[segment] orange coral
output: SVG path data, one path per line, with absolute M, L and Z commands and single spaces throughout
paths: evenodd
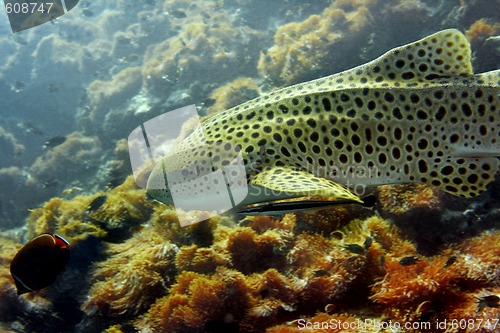
M 432 300 L 437 295 L 447 293 L 453 281 L 459 276 L 456 271 L 444 268 L 447 258 L 442 256 L 436 258 L 432 261 L 422 258 L 413 265 L 406 266 L 399 263 L 401 258 L 385 260 L 385 269 L 387 273 L 384 279 L 374 285 L 372 289 L 374 293 L 372 297 L 375 301 L 390 307 L 401 308 L 406 308 L 413 305 L 415 307 L 427 300 Z
M 355 34 L 362 33 L 368 29 L 372 22 L 370 10 L 378 1 L 352 1 L 336 0 L 319 15 L 312 15 L 301 22 L 292 22 L 279 27 L 275 34 L 275 45 L 265 52 L 261 54 L 257 68 L 262 76 L 280 84 L 290 84 L 298 82 L 306 77 L 304 73 L 321 70 L 325 63 L 330 67 L 335 57 L 334 50 L 336 45 L 340 45 Z M 328 72 L 333 69 L 327 68 Z
M 15 242 L 7 238 L 0 237 L 0 315 L 0 321 L 10 321 L 16 319 L 16 313 L 22 306 L 23 300 L 18 297 L 14 283 L 10 274 L 10 264 L 13 257 L 22 246 L 22 245 Z
M 59 181 L 63 182 L 69 180 L 68 182 L 74 179 L 76 175 L 82 177 L 82 170 L 87 169 L 81 167 L 100 159 L 102 154 L 99 140 L 95 137 L 84 136 L 82 133 L 76 132 L 67 135 L 66 141 L 59 145 L 49 150 L 35 161 L 31 167 L 30 171 L 34 179 L 30 180 L 29 184 L 33 183 L 35 185 L 53 177 L 57 175 Z
M 7 324 L 5 329 L 3 323 L 10 323 L 23 322 L 25 331 L 34 331 L 40 328 L 40 323 L 36 321 L 44 316 L 48 316 L 51 312 L 52 303 L 47 299 L 44 290 L 35 294 L 28 294 L 21 296 L 17 295 L 17 291 L 13 280 L 10 273 L 10 264 L 14 256 L 23 245 L 3 236 L 0 236 L 0 328 L 3 328 L 2 332 L 15 332 L 11 329 L 16 325 Z
M 402 235 L 399 229 L 393 225 L 390 225 L 380 218 L 375 217 L 367 220 L 372 236 L 376 241 L 371 248 L 376 249 L 380 246 L 380 251 L 377 253 L 382 256 L 383 255 L 385 259 L 396 258 L 415 255 L 417 254 L 416 246 Z M 378 263 L 383 266 L 381 262 Z
M 473 46 L 474 48 L 474 44 L 480 41 L 483 41 L 486 37 L 497 35 L 500 31 L 500 23 L 489 24 L 486 19 L 479 19 L 472 24 L 466 32 L 466 36 Z
M 259 96 L 260 89 L 255 81 L 250 78 L 239 78 L 230 82 L 223 86 L 216 89 L 210 94 L 210 98 L 214 100 L 214 105 L 208 108 L 208 114 L 212 114 L 220 112 L 252 99 Z
M 209 276 L 193 272 L 184 272 L 179 275 L 177 282 L 170 291 L 169 295 L 159 299 L 152 306 L 146 318 L 147 326 L 156 332 L 187 331 L 208 326 L 224 328 L 234 327 L 234 322 L 243 315 L 250 306 L 252 301 L 249 295 L 249 289 L 242 274 L 236 271 L 220 268 L 215 275 Z
M 458 270 L 462 278 L 473 284 L 476 288 L 481 287 L 486 287 L 492 284 L 498 283 L 500 276 L 500 231 L 497 230 L 493 231 L 485 231 L 479 236 L 465 241 L 458 249 L 461 254 L 458 257 L 455 268 Z
M 20 144 L 13 134 L 7 131 L 2 127 L 0 125 L 0 150 L 1 156 L 19 156 L 25 149 L 24 145 Z M 8 158 L 2 161 L 2 164 L 7 162 Z
M 184 246 L 180 249 L 176 259 L 176 265 L 179 270 L 184 271 L 193 271 L 205 274 L 214 273 L 217 267 L 222 266 L 228 266 L 230 262 L 230 258 L 225 253 L 221 253 L 212 248 L 200 248 L 194 244 L 189 246 Z
M 390 230 L 385 221 L 375 218 L 357 222 L 341 231 L 345 236 L 341 239 L 314 233 L 293 234 L 294 223 L 293 214 L 282 220 L 273 220 L 267 217 L 257 217 L 247 218 L 246 227 L 228 227 L 217 225 L 213 231 L 213 244 L 208 248 L 192 245 L 182 246 L 176 258 L 176 267 L 182 271 L 167 297 L 158 298 L 147 314 L 134 323 L 137 328 L 159 331 L 201 329 L 208 330 L 227 329 L 247 331 L 261 331 L 280 322 L 284 318 L 293 319 L 296 313 L 312 313 L 333 302 L 340 305 L 357 283 L 366 284 L 371 283 L 373 276 L 380 276 L 380 269 L 367 273 L 368 267 L 377 267 L 379 254 L 384 253 L 377 240 L 377 232 L 383 229 Z M 375 240 L 366 253 L 359 255 L 345 250 L 342 245 L 348 242 L 362 242 L 372 233 Z M 160 223 L 154 226 L 165 237 L 175 239 L 176 232 L 162 232 L 167 224 Z M 228 304 L 237 304 L 228 311 Z M 245 293 L 244 302 L 238 299 Z
M 276 323 L 278 319 L 287 316 L 291 316 L 296 309 L 299 301 L 297 297 L 301 287 L 299 283 L 293 279 L 280 273 L 275 269 L 269 269 L 261 274 L 253 274 L 247 278 L 247 285 L 251 288 L 252 302 L 251 306 L 239 324 L 241 331 L 259 331 Z
M 83 195 L 67 200 L 57 197 L 51 199 L 41 208 L 34 209 L 28 219 L 28 232 L 30 237 L 46 232 L 59 233 L 71 243 L 85 239 L 90 235 L 100 237 L 120 238 L 133 232 L 133 228 L 138 226 L 146 221 L 152 212 L 152 203 L 146 199 L 145 190 L 136 188 L 133 178 L 129 177 L 123 184 L 113 189 L 106 194 L 102 193 L 92 196 Z M 90 208 L 92 203 L 98 196 L 105 196 L 105 202 L 99 207 Z
M 227 244 L 227 249 L 231 256 L 232 265 L 240 271 L 246 274 L 258 271 L 268 267 L 281 267 L 285 264 L 285 259 L 284 255 L 289 247 L 292 235 L 278 229 L 270 229 L 259 235 L 253 230 L 247 227 L 237 227 L 228 235 Z
M 93 275 L 95 282 L 89 292 L 89 297 L 82 307 L 89 317 L 94 317 L 97 313 L 100 317 L 104 314 L 108 317 L 127 317 L 138 314 L 149 308 L 150 304 L 157 298 L 165 294 L 167 290 L 169 279 L 175 272 L 174 258 L 178 248 L 164 239 L 153 229 L 147 229 L 121 244 L 111 244 L 106 252 L 110 257 L 99 264 Z
M 378 217 L 352 221 L 329 234 L 314 229 L 297 232 L 297 214 L 289 214 L 280 220 L 263 217 L 246 218 L 240 227 L 228 227 L 230 219 L 225 217 L 216 218 L 184 228 L 180 227 L 173 211 L 167 207 L 154 205 L 150 226 L 122 244 L 110 245 L 108 253 L 111 257 L 97 265 L 88 299 L 83 308 L 90 320 L 98 313 L 103 314 L 108 325 L 121 318 L 129 319 L 136 329 L 159 332 L 182 331 L 199 331 L 292 332 L 304 329 L 301 325 L 313 325 L 324 322 L 344 325 L 365 318 L 366 314 L 342 313 L 360 307 L 371 313 L 368 317 L 375 326 L 366 328 L 367 332 L 376 332 L 387 315 L 401 323 L 430 318 L 434 321 L 461 315 L 468 318 L 464 313 L 477 308 L 477 298 L 497 291 L 498 264 L 500 232 L 489 232 L 449 249 L 431 258 L 420 256 L 412 243 L 405 239 L 395 226 Z M 328 220 L 320 221 L 334 211 L 302 215 L 300 219 L 320 219 L 319 225 Z M 478 314 L 485 318 L 494 318 L 498 309 L 486 308 Z M 317 331 L 348 332 L 352 328 L 317 327 Z M 412 265 L 401 265 L 400 260 L 407 256 L 416 256 L 420 259 Z M 110 332 L 123 330 L 121 325 L 108 327 Z M 362 250 L 351 252 L 349 245 L 356 245 Z M 129 188 L 125 183 L 116 193 Z M 452 253 L 456 256 L 456 261 L 448 261 Z M 167 290 L 175 278 L 176 283 Z
M 424 209 L 430 211 L 438 211 L 441 207 L 440 193 L 438 188 L 423 184 L 409 184 L 407 185 L 383 185 L 378 188 L 379 200 L 382 211 L 386 213 L 400 216 L 404 214 L 411 213 L 416 209 Z
M 497 296 L 500 295 L 500 287 L 494 287 L 487 290 L 480 290 L 476 292 L 470 292 L 459 295 L 452 302 L 450 301 L 442 311 L 447 317 L 446 325 L 443 325 L 447 332 L 466 333 L 488 333 L 498 331 L 498 318 L 500 315 L 500 308 L 486 307 L 483 309 L 479 309 L 479 300 L 481 297 L 493 295 Z
M 138 93 L 142 83 L 141 69 L 137 67 L 127 67 L 116 75 L 109 81 L 96 80 L 90 83 L 88 87 L 88 95 L 90 104 L 92 111 L 90 115 L 91 121 L 95 123 L 102 120 L 111 107 L 118 104 L 121 100 L 126 100 Z
M 402 324 L 427 318 L 442 320 L 477 306 L 477 300 L 494 281 L 496 260 L 499 256 L 497 247 L 480 245 L 498 242 L 498 233 L 486 234 L 470 241 L 453 250 L 449 249 L 430 259 L 418 255 L 413 244 L 403 238 L 396 227 L 377 217 L 353 221 L 336 232 L 335 237 L 306 232 L 289 238 L 293 223 L 289 215 L 287 223 L 272 222 L 267 218 L 249 218 L 248 227 L 229 228 L 220 226 L 214 230 L 214 244 L 209 249 L 186 245 L 176 259 L 177 265 L 186 269 L 205 272 L 211 275 L 183 271 L 169 295 L 157 300 L 146 316 L 135 322 L 136 327 L 162 332 L 172 330 L 227 330 L 285 332 L 295 332 L 305 325 L 326 322 L 335 324 L 357 322 L 364 316 L 340 313 L 351 304 L 361 304 L 375 313 L 368 318 L 373 325 L 366 328 L 366 332 L 377 332 L 387 315 Z M 369 245 L 359 254 L 349 252 L 347 244 L 364 244 L 369 237 Z M 325 326 L 317 330 L 348 332 L 352 328 Z M 413 265 L 401 265 L 400 260 L 407 256 L 419 256 Z M 294 320 L 299 315 L 312 314 L 325 308 L 328 313 L 320 313 L 313 317 Z M 493 318 L 496 309 L 486 308 L 484 318 Z M 257 219 L 271 229 L 265 229 L 261 223 L 257 232 L 251 227 Z M 471 258 L 480 264 L 481 269 L 470 271 Z M 369 299 L 385 306 L 374 308 Z M 238 304 L 241 293 L 245 293 L 244 301 Z M 455 261 L 448 260 L 453 253 L 457 256 Z M 266 263 L 253 258 L 269 258 Z M 384 263 L 379 262 L 382 255 L 386 258 Z M 236 304 L 229 311 L 227 304 Z M 468 257 L 459 252 L 474 254 Z M 288 325 L 278 325 L 286 320 Z M 234 290 L 228 295 L 227 288 Z M 235 271 L 229 267 L 237 268 L 241 272 Z

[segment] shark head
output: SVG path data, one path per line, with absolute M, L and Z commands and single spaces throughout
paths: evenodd
M 179 148 L 173 153 L 161 160 L 153 169 L 148 179 L 147 185 L 148 195 L 163 203 L 174 204 L 176 208 L 186 211 L 212 211 L 219 213 L 229 210 L 242 201 L 247 194 L 247 173 L 240 146 L 229 143 L 215 142 L 208 142 L 204 140 L 201 146 L 199 140 L 195 146 L 189 145 L 190 149 Z M 187 143 L 193 143 L 189 139 Z

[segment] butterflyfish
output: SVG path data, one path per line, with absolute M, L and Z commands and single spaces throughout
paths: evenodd
M 32 239 L 20 249 L 14 257 L 11 263 L 10 270 L 16 286 L 18 295 L 42 289 L 52 284 L 64 269 L 69 259 L 70 255 L 69 243 L 65 239 L 58 235 L 49 233 L 44 233 Z

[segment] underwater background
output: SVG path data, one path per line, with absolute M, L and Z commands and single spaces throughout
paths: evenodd
M 5 332 L 377 332 L 499 332 L 500 297 L 500 182 L 496 181 L 488 191 L 475 199 L 457 198 L 425 185 L 386 185 L 373 189 L 378 200 L 374 210 L 350 206 L 340 206 L 312 213 L 292 213 L 280 218 L 222 215 L 188 227 L 180 227 L 173 208 L 148 199 L 145 191 L 134 184 L 126 140 L 133 128 L 165 112 L 196 103 L 201 115 L 211 115 L 278 88 L 333 74 L 365 63 L 391 49 L 449 27 L 463 31 L 471 44 L 475 74 L 500 68 L 500 0 L 381 0 L 283 1 L 243 0 L 187 1 L 83 0 L 67 14 L 51 22 L 22 32 L 12 34 L 5 11 L 0 9 L 0 331 Z M 9 269 L 13 256 L 30 239 L 43 232 L 58 233 L 72 244 L 69 265 L 53 285 L 43 290 L 18 296 Z M 430 328 L 418 323 L 433 323 Z

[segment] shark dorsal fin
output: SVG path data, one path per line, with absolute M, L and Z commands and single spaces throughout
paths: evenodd
M 455 29 L 447 29 L 439 32 L 420 40 L 391 50 L 375 60 L 357 68 L 359 75 L 365 74 L 370 75 L 375 82 L 388 80 L 404 82 L 415 81 L 421 82 L 427 80 L 442 77 L 448 77 L 462 75 L 473 75 L 471 60 L 470 44 L 462 33 Z M 365 73 L 359 73 L 360 69 Z
M 430 80 L 461 76 L 473 76 L 470 45 L 465 36 L 458 29 L 448 29 L 436 33 L 415 42 L 392 49 L 374 60 L 358 67 L 322 78 L 283 89 L 287 91 L 321 92 L 327 90 L 361 88 L 416 86 L 424 84 Z

